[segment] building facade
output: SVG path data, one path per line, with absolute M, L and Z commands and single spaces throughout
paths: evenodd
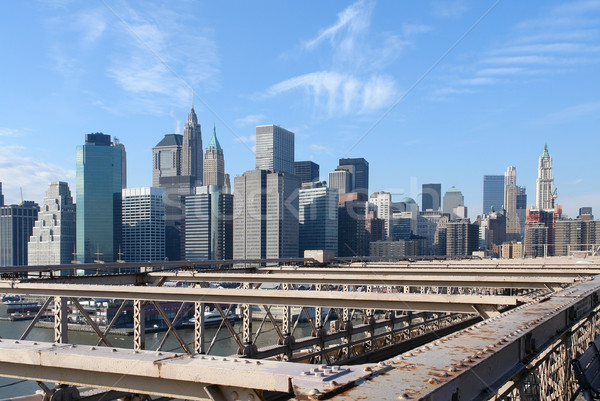
M 459 220 L 448 222 L 446 228 L 446 257 L 454 257 L 469 256 L 479 249 L 479 226 L 476 224 L 471 224 L 467 218 Z
M 390 238 L 392 234 L 392 219 L 393 215 L 392 210 L 392 198 L 390 192 L 375 192 L 369 197 L 369 202 L 371 206 L 375 210 L 377 218 L 384 220 L 385 238 L 386 239 Z
M 464 206 L 464 197 L 462 194 L 462 192 L 453 186 L 444 194 L 443 200 L 443 213 L 451 216 L 451 219 L 455 219 L 456 217 L 453 212 L 453 209 L 459 206 Z
M 213 129 L 213 133 L 205 153 L 204 160 L 204 178 L 203 182 L 204 186 L 212 186 L 223 187 L 225 184 L 225 169 L 224 154 L 216 135 L 216 128 L 214 125 Z
M 319 180 L 320 173 L 320 169 L 318 164 L 311 161 L 296 161 L 294 164 L 294 174 L 299 177 L 302 183 L 314 182 Z
M 346 257 L 351 256 L 367 256 L 369 252 L 369 234 L 366 229 L 366 218 L 368 207 L 367 196 L 363 193 L 347 193 L 339 195 L 338 212 L 338 256 Z
M 198 122 L 196 114 L 192 105 L 186 124 L 184 126 L 184 132 L 182 140 L 181 174 L 180 175 L 194 177 L 194 187 L 202 186 L 203 176 L 203 150 L 201 132 L 201 126 Z
M 431 210 L 436 212 L 441 209 L 442 205 L 441 200 L 441 184 L 435 183 L 431 183 L 427 184 L 422 184 L 422 205 L 421 210 L 424 211 Z
M 33 232 L 33 228 L 38 216 L 39 208 L 38 204 L 32 201 L 25 201 L 19 205 L 12 205 L 0 206 L 0 267 L 9 266 L 22 266 L 28 264 L 28 241 Z
M 121 169 L 122 149 L 112 144 L 110 135 L 97 133 L 85 135 L 85 144 L 77 147 L 76 158 L 77 239 L 77 260 L 81 263 L 91 263 L 95 261 L 112 262 L 118 259 L 119 246 L 121 242 L 121 209 L 122 173 Z
M 538 166 L 538 171 L 536 199 L 536 205 L 538 209 L 543 210 L 554 209 L 554 202 L 553 198 L 554 194 L 554 184 L 552 168 L 552 158 L 548 152 L 547 144 L 546 144 L 542 155 L 540 156 Z
M 335 170 L 329 172 L 329 187 L 336 190 L 339 194 L 343 194 L 351 192 L 351 174 L 346 170 L 339 169 L 341 170 Z
M 299 190 L 299 242 L 300 254 L 303 255 L 305 250 L 333 250 L 337 257 L 338 243 L 338 195 L 337 190 L 321 186 L 322 187 L 308 188 Z
M 338 168 L 352 170 L 352 179 L 351 177 L 352 186 L 349 192 L 357 192 L 362 193 L 368 196 L 369 192 L 369 163 L 363 158 L 340 158 Z
M 505 177 L 502 175 L 483 175 L 483 207 L 482 212 L 485 214 L 489 214 L 491 210 L 500 211 L 504 206 L 504 183 Z
M 28 247 L 28 265 L 46 265 L 69 264 L 73 260 L 76 243 L 76 206 L 73 201 L 70 189 L 66 182 L 52 182 L 48 188 L 30 237 Z
M 160 188 L 148 187 L 122 189 L 122 236 L 121 259 L 128 262 L 163 261 L 165 257 L 165 190 Z
M 156 146 L 152 148 L 153 156 L 153 170 L 152 187 L 159 187 L 160 183 L 159 181 L 161 177 L 172 177 L 181 175 L 181 164 L 183 136 L 178 134 L 167 134 Z
M 283 172 L 294 175 L 294 133 L 276 125 L 264 125 L 256 127 L 256 169 L 265 170 L 275 172 Z
M 223 188 L 212 184 L 212 186 L 204 186 L 196 188 L 196 193 L 185 197 L 185 260 L 225 260 L 233 258 L 233 195 L 224 193 Z

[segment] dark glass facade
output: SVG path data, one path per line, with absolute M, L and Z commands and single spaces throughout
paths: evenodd
M 320 170 L 319 165 L 311 161 L 298 161 L 294 163 L 294 174 L 300 179 L 302 183 L 318 181 L 319 180 Z
M 489 214 L 492 207 L 496 211 L 500 211 L 504 203 L 504 182 L 505 178 L 504 175 L 483 175 L 483 205 L 482 214 Z
M 353 166 L 353 180 L 352 178 L 353 186 L 349 192 L 356 192 L 363 193 L 369 195 L 369 163 L 363 158 L 343 158 L 339 160 L 339 167 L 348 166 Z
M 34 225 L 38 216 L 39 206 L 34 202 L 27 201 L 20 205 L 13 205 L 0 207 L 0 266 L 19 266 L 28 264 L 28 250 L 27 252 L 29 238 L 32 234 Z
M 431 210 L 436 211 L 441 208 L 441 184 L 433 183 L 428 184 L 422 184 L 422 211 Z

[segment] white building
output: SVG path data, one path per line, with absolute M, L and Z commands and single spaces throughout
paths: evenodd
M 544 210 L 553 209 L 554 182 L 552 168 L 552 158 L 548 152 L 547 144 L 545 144 L 543 153 L 539 159 L 537 184 L 536 201 L 536 205 L 539 210 Z
M 122 189 L 122 239 L 121 258 L 127 262 L 161 261 L 165 259 L 165 190 L 161 188 L 147 187 Z
M 392 198 L 390 192 L 375 192 L 370 196 L 369 203 L 374 206 L 376 213 L 377 218 L 384 219 L 386 239 L 390 237 L 391 233 L 392 207 Z
M 46 265 L 69 264 L 73 259 L 75 249 L 76 227 L 76 208 L 68 184 L 64 182 L 52 182 L 47 189 L 45 198 L 38 214 L 38 219 L 35 223 L 32 234 L 29 239 L 27 252 L 28 252 L 28 265 Z
M 256 169 L 266 170 L 275 172 L 276 171 L 294 174 L 294 133 L 275 125 L 256 126 Z

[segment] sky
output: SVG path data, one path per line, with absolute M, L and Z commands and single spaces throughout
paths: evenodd
M 511 164 L 517 167 L 517 184 L 527 188 L 528 206 L 535 203 L 537 167 L 545 142 L 553 159 L 555 186 L 566 214 L 576 218 L 579 206 L 592 206 L 600 216 L 600 177 L 596 161 L 600 140 L 600 1 L 369 1 L 251 1 L 91 1 L 43 0 L 0 3 L 0 178 L 6 203 L 19 203 L 21 198 L 41 202 L 50 181 L 68 181 L 75 197 L 75 150 L 87 133 L 102 132 L 118 138 L 127 149 L 129 187 L 150 186 L 152 179 L 152 149 L 167 133 L 181 133 L 192 103 L 202 126 L 204 146 L 208 143 L 214 124 L 225 155 L 225 168 L 232 178 L 254 168 L 254 126 L 275 123 L 295 133 L 296 160 L 312 160 L 319 164 L 323 181 L 342 157 L 364 157 L 370 164 L 370 191 L 390 191 L 395 201 L 409 195 L 419 202 L 422 183 L 442 183 L 442 193 L 453 185 L 463 191 L 470 218 L 482 212 L 482 175 L 503 174 Z

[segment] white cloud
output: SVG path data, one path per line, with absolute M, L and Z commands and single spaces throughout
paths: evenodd
M 312 99 L 316 112 L 326 111 L 329 117 L 340 113 L 361 112 L 370 112 L 390 104 L 396 92 L 394 79 L 378 75 L 372 76 L 365 80 L 361 80 L 351 75 L 328 71 L 322 71 L 307 74 L 289 79 L 276 84 L 267 89 L 267 96 L 275 96 L 294 89 L 303 89 Z
M 251 144 L 256 142 L 256 136 L 254 135 L 250 136 L 236 136 L 234 139 L 235 142 L 238 142 L 247 144 Z
M 266 119 L 266 116 L 262 114 L 251 114 L 244 117 L 236 119 L 234 122 L 238 127 L 243 127 L 247 126 L 256 125 Z
M 21 156 L 25 148 L 21 146 L 6 146 L 2 145 L 3 150 L 0 154 L 0 177 L 3 177 L 2 185 L 6 203 L 20 203 L 20 189 L 23 189 L 23 196 L 25 200 L 34 200 L 40 202 L 43 198 L 46 189 L 49 183 L 55 181 L 69 181 L 73 182 L 75 178 L 75 171 L 54 164 L 41 162 L 30 157 Z M 74 191 L 73 186 L 70 190 Z
M 82 37 L 85 42 L 94 42 L 102 36 L 107 26 L 105 19 L 106 18 L 105 11 L 101 9 L 96 9 L 83 12 L 73 19 L 76 28 L 83 33 Z
M 590 116 L 598 116 L 600 112 L 600 100 L 595 102 L 588 102 L 570 106 L 547 115 L 536 122 L 536 124 L 545 125 L 551 125 L 568 123 L 580 120 L 585 117 Z
M 467 11 L 467 8 L 463 1 L 459 0 L 455 1 L 437 1 L 432 3 L 433 13 L 434 17 L 443 19 L 448 18 L 452 18 L 459 17 Z
M 323 145 L 315 144 L 311 144 L 310 147 L 311 151 L 315 153 L 331 153 L 329 147 Z
M 24 135 L 24 131 L 22 130 L 10 128 L 4 128 L 0 127 L 0 137 L 19 137 Z

